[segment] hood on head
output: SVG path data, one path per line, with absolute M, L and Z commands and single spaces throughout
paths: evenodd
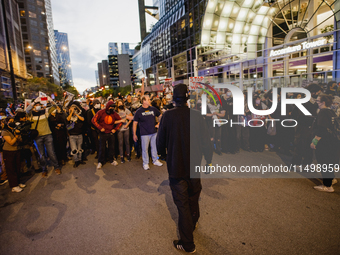
M 93 105 L 100 104 L 100 101 L 98 99 L 94 99 L 92 103 Z
M 108 111 L 111 105 L 115 106 L 114 105 L 114 102 L 113 101 L 109 101 L 106 105 L 106 110 Z

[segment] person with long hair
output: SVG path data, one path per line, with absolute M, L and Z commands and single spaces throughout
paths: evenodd
M 321 171 L 323 180 L 323 185 L 315 186 L 313 188 L 319 191 L 330 192 L 334 192 L 332 185 L 337 182 L 334 178 L 334 174 L 333 170 L 331 166 L 339 163 L 339 156 L 338 149 L 335 143 L 335 140 L 332 135 L 329 131 L 333 129 L 332 118 L 337 116 L 336 115 L 333 110 L 330 109 L 333 100 L 333 96 L 329 95 L 319 95 L 316 101 L 320 110 L 317 116 L 316 121 L 315 132 L 315 136 L 310 145 L 311 148 L 315 150 L 315 153 L 318 165 L 327 165 L 327 171 Z
M 129 126 L 132 121 L 133 117 L 132 113 L 126 108 L 122 100 L 118 99 L 116 105 L 116 109 L 115 111 L 117 112 L 121 119 L 116 121 L 115 124 L 122 123 L 122 125 L 118 131 L 118 135 L 119 151 L 121 159 L 121 163 L 125 163 L 124 156 L 124 142 L 125 144 L 126 152 L 128 161 L 131 161 L 129 135 L 130 129 L 129 131 Z M 130 116 L 130 119 L 127 117 Z

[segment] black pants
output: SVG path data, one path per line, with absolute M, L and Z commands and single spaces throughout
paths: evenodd
M 106 163 L 106 143 L 108 143 L 108 147 L 107 151 L 108 155 L 108 159 L 111 163 L 112 162 L 114 158 L 115 148 L 115 134 L 112 133 L 108 134 L 102 133 L 100 134 L 99 143 L 99 158 L 98 162 L 104 164 Z
M 313 161 L 313 151 L 310 147 L 311 142 L 314 137 L 309 129 L 305 128 L 307 129 L 298 130 L 295 134 L 294 141 L 294 151 L 292 160 L 292 164 L 297 165 L 303 164 L 304 165 L 311 164 Z
M 328 166 L 333 163 L 333 168 L 335 164 L 339 164 L 338 150 L 330 145 L 331 143 L 330 141 L 326 142 L 321 139 L 317 145 L 316 148 L 315 154 L 317 161 L 317 163 L 322 165 L 325 164 Z M 328 171 L 324 172 L 322 170 L 323 185 L 329 187 L 332 185 L 332 181 L 334 177 L 334 173 L 331 168 L 328 168 Z
M 3 157 L 6 169 L 9 185 L 12 188 L 18 186 L 20 182 L 20 174 L 21 167 L 20 154 L 20 150 L 16 150 L 18 151 L 3 151 Z
M 62 160 L 67 161 L 67 147 L 66 149 L 67 143 L 67 136 L 66 131 L 65 133 L 61 133 L 56 135 L 53 135 L 53 143 L 56 156 L 59 164 Z
M 176 179 L 170 178 L 170 187 L 172 191 L 173 200 L 177 207 L 179 216 L 178 221 L 178 227 L 181 241 L 183 242 L 183 247 L 187 250 L 191 250 L 195 249 L 195 246 L 193 238 L 193 231 L 196 224 L 198 220 L 200 215 L 198 202 L 202 187 L 200 179 L 190 179 L 186 180 L 182 179 Z
M 91 136 L 90 134 L 91 146 L 92 150 L 97 152 L 98 154 L 99 152 L 99 136 L 97 131 L 92 129 L 91 127 Z

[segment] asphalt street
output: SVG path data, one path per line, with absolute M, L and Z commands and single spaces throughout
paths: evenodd
M 154 166 L 148 171 L 143 170 L 141 159 L 114 166 L 107 164 L 100 170 L 96 170 L 94 155 L 89 157 L 89 161 L 75 169 L 70 163 L 66 165 L 59 176 L 50 170 L 47 178 L 42 178 L 40 174 L 35 174 L 26 182 L 27 186 L 22 193 L 11 193 L 8 184 L 0 187 L 0 254 L 6 255 L 29 254 L 35 255 L 120 254 L 143 254 L 147 255 L 160 254 L 185 254 L 172 247 L 172 241 L 177 238 L 177 211 L 173 202 L 169 186 L 166 166 L 160 167 Z M 296 179 L 206 178 L 201 180 L 203 188 L 200 201 L 201 215 L 198 228 L 194 234 L 197 254 L 207 255 L 268 254 L 326 254 L 335 255 L 340 254 L 340 182 L 334 186 L 335 193 L 327 193 L 315 191 L 312 186 L 320 184 L 320 180 L 301 178 Z M 257 164 L 264 155 L 273 162 L 282 163 L 282 158 L 271 152 L 255 153 L 242 152 L 234 155 L 229 154 L 222 156 L 236 164 Z

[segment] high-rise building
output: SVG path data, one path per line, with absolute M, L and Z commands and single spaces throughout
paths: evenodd
M 119 54 L 118 43 L 109 43 L 108 48 L 108 55 L 117 55 Z
M 70 51 L 68 41 L 68 37 L 67 33 L 63 33 L 58 31 L 59 30 L 54 30 L 54 33 L 56 48 L 58 65 L 60 82 L 61 85 L 65 85 L 67 83 L 72 86 L 73 86 L 72 70 L 71 68 Z
M 273 87 L 292 86 L 304 86 L 312 82 L 325 84 L 333 80 L 340 83 L 340 1 L 292 0 L 287 4 L 284 0 L 270 1 L 258 0 L 233 1 L 199 0 L 195 1 L 185 0 L 159 0 L 160 19 L 154 26 L 150 34 L 144 38 L 141 49 L 142 53 L 143 69 L 148 77 L 147 81 L 149 85 L 160 84 L 167 78 L 172 78 L 175 83 L 187 81 L 189 77 L 198 76 L 209 76 L 217 83 L 232 83 L 241 88 L 254 87 L 258 89 L 268 90 Z M 140 13 L 145 10 L 140 9 Z
M 5 6 L 2 5 L 2 0 L 0 3 L 0 83 L 2 95 L 6 98 L 13 98 L 12 90 L 12 86 L 10 72 L 10 61 L 8 51 L 8 42 L 10 43 L 12 63 L 13 63 L 13 69 L 15 77 L 15 83 L 17 90 L 17 96 L 20 96 L 24 86 L 27 76 L 24 51 L 22 40 L 18 5 L 15 0 L 4 0 Z M 7 25 L 8 37 L 6 35 L 6 29 L 5 25 Z M 5 20 L 4 13 L 6 13 L 6 23 Z
M 96 70 L 95 73 L 96 82 L 97 86 L 100 86 L 99 77 L 98 70 Z
M 129 49 L 130 51 L 129 44 L 130 43 L 121 43 L 121 50 L 120 54 L 129 54 Z
M 116 55 L 108 55 L 109 63 L 110 85 L 114 87 L 123 87 L 131 85 L 131 76 L 133 73 L 133 66 L 132 57 L 134 56 L 127 54 L 120 54 Z
M 102 60 L 102 62 L 98 63 L 98 75 L 99 83 L 100 87 L 105 86 L 109 86 L 110 84 L 110 77 L 108 61 L 106 60 Z
M 58 85 L 60 84 L 54 34 L 52 14 L 51 1 L 49 0 L 38 0 L 34 1 L 30 0 L 17 0 L 19 6 L 21 23 L 22 36 L 24 44 L 27 72 L 33 76 L 50 78 L 52 82 Z

